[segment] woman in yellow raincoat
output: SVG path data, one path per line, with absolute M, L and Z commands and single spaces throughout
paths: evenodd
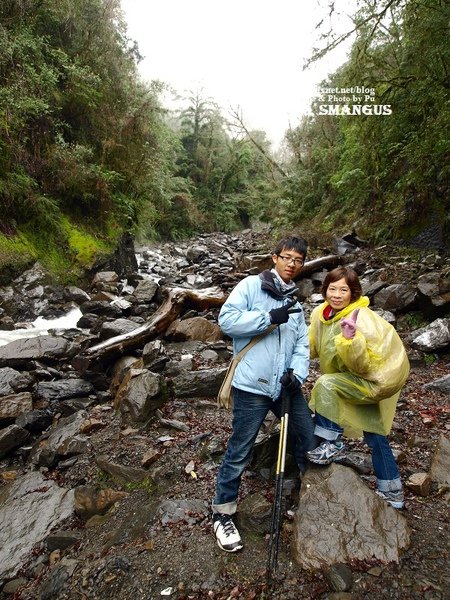
M 321 375 L 315 384 L 311 394 L 310 406 L 315 412 L 315 434 L 324 440 L 317 448 L 307 453 L 308 460 L 318 464 L 329 464 L 344 453 L 342 434 L 355 438 L 364 433 L 364 440 L 372 450 L 372 461 L 377 481 L 377 493 L 395 508 L 403 508 L 404 500 L 399 470 L 386 436 L 390 432 L 399 395 L 409 373 L 409 362 L 403 345 L 393 326 L 369 308 L 369 299 L 362 295 L 362 289 L 356 272 L 349 268 L 339 267 L 327 274 L 321 290 L 326 301 L 312 311 L 309 333 L 311 359 L 319 356 Z

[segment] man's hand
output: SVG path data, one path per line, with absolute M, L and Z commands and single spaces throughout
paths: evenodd
M 287 304 L 279 308 L 269 311 L 270 319 L 272 324 L 279 324 L 286 323 L 289 318 L 288 310 L 298 302 L 295 299 Z
M 300 382 L 295 376 L 292 370 L 288 370 L 280 379 L 280 382 L 285 390 L 290 394 L 296 393 L 301 386 Z
M 352 314 L 348 317 L 340 321 L 341 331 L 343 336 L 347 339 L 353 339 L 355 335 L 356 331 L 356 321 L 359 313 L 359 309 L 355 309 Z

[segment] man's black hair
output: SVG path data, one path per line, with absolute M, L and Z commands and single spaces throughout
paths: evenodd
M 284 250 L 288 251 L 293 250 L 303 255 L 304 258 L 306 258 L 307 250 L 307 242 L 302 238 L 294 236 L 287 236 L 279 241 L 276 246 L 273 252 L 274 254 L 278 255 Z

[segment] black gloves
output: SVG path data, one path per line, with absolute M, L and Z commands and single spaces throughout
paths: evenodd
M 284 389 L 290 394 L 294 394 L 300 389 L 301 385 L 299 380 L 295 376 L 291 369 L 285 373 L 283 375 L 280 379 L 280 381 Z
M 298 301 L 294 299 L 287 304 L 279 308 L 269 311 L 270 319 L 272 324 L 279 324 L 286 323 L 289 318 L 288 310 Z

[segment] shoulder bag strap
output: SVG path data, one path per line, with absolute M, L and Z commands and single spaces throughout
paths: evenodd
M 239 362 L 248 351 L 252 347 L 267 335 L 275 329 L 279 325 L 271 324 L 264 332 L 252 338 L 252 340 L 234 357 Z

